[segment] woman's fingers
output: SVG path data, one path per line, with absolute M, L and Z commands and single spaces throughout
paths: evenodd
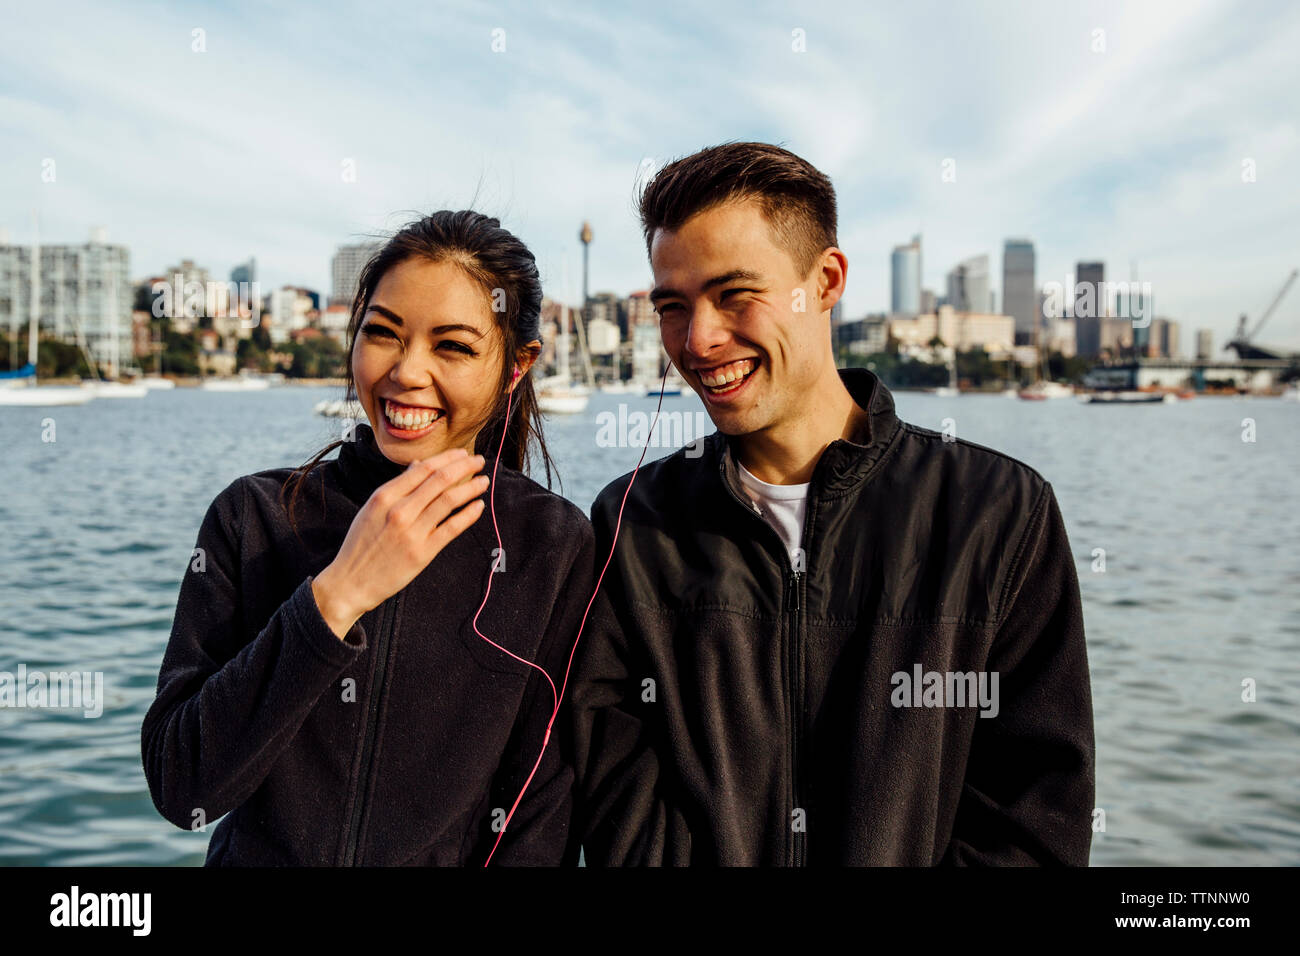
M 490 484 L 487 475 L 479 475 L 447 489 L 440 495 L 431 501 L 417 519 L 412 529 L 418 538 L 427 542 L 437 528 L 452 511 L 484 493 Z
M 485 506 L 484 501 L 480 498 L 473 501 L 438 525 L 429 538 L 429 543 L 434 557 L 452 540 L 472 525 L 481 515 Z
M 423 479 L 401 499 L 391 504 L 388 511 L 388 521 L 400 528 L 414 524 L 431 502 L 448 489 L 461 483 L 469 476 L 481 469 L 485 463 L 482 455 L 476 455 L 439 463 L 440 456 L 436 456 L 423 464 L 417 463 L 411 467 L 423 469 L 426 473 Z
M 435 471 L 457 461 L 470 458 L 467 451 L 462 448 L 454 448 L 422 460 L 413 461 L 403 472 L 382 485 L 373 494 L 375 501 L 385 512 L 412 492 Z

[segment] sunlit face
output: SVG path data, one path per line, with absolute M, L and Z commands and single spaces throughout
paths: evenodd
M 787 422 L 808 413 L 801 405 L 825 371 L 829 344 L 819 300 L 817 267 L 807 276 L 800 276 L 789 252 L 778 244 L 756 200 L 744 200 L 721 205 L 693 216 L 676 230 L 657 230 L 650 247 L 655 287 L 650 296 L 659 314 L 663 347 L 691 387 L 700 395 L 715 426 L 725 434 L 744 435 Z
M 381 451 L 392 461 L 403 465 L 459 446 L 473 452 L 478 428 L 496 400 L 502 361 L 502 337 L 485 291 L 454 264 L 412 257 L 392 267 L 381 278 L 362 317 L 351 358 L 358 398 L 368 416 Z

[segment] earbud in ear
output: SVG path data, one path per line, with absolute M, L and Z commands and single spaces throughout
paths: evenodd
M 521 375 L 522 373 L 519 367 L 516 365 L 514 368 L 514 372 L 512 382 L 517 380 Z

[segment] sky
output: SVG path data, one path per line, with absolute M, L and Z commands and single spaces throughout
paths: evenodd
M 84 243 L 95 226 L 130 248 L 133 279 L 157 275 L 187 257 L 224 280 L 233 266 L 255 255 L 263 293 L 287 283 L 328 292 L 334 247 L 392 231 L 425 211 L 471 207 L 502 219 L 536 254 L 548 294 L 579 301 L 582 221 L 592 223 L 591 290 L 627 294 L 652 283 L 635 207 L 638 181 L 673 159 L 731 139 L 778 143 L 810 161 L 836 184 L 840 246 L 849 261 L 845 317 L 888 311 L 890 250 L 921 233 L 925 287 L 943 293 L 945 273 L 964 258 L 986 253 L 1000 305 L 1003 240 L 1026 236 L 1037 246 L 1037 282 L 1069 282 L 1077 261 L 1103 260 L 1107 279 L 1150 281 L 1156 313 L 1182 322 L 1182 351 L 1189 354 L 1196 329 L 1210 328 L 1220 350 L 1242 312 L 1258 318 L 1300 258 L 1300 3 L 1280 2 L 874 2 L 563 3 L 56 3 L 7 6 L 0 55 L 0 239 L 30 243 L 36 218 L 43 243 Z M 1293 288 L 1259 337 L 1266 344 L 1300 349 L 1300 288 Z

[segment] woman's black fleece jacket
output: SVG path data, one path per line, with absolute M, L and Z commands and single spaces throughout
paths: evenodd
M 297 511 L 300 539 L 291 528 L 279 495 L 289 469 L 268 470 L 234 480 L 215 498 L 205 515 L 181 589 L 156 695 L 142 725 L 143 765 L 153 801 L 165 819 L 187 830 L 218 820 L 207 854 L 207 865 L 482 865 L 541 750 L 554 705 L 551 687 L 541 674 L 484 641 L 470 625 L 491 575 L 491 590 L 477 629 L 518 656 L 544 666 L 558 689 L 594 583 L 593 531 L 582 510 L 504 465 L 497 471 L 495 501 L 504 555 L 492 573 L 497 540 L 489 510 L 444 549 L 406 588 L 361 617 L 342 641 L 329 629 L 315 602 L 310 581 L 334 559 L 357 512 L 376 488 L 405 469 L 380 453 L 370 426 L 361 423 L 335 459 L 317 466 L 303 483 Z M 570 831 L 572 771 L 562 714 L 544 757 L 493 858 L 493 864 L 554 865 L 576 863 L 577 845 Z

